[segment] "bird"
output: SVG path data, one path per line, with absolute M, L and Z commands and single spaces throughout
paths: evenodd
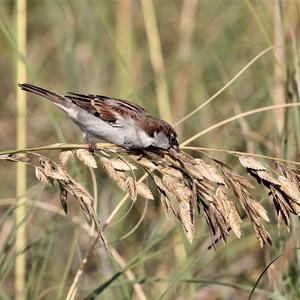
M 139 150 L 158 149 L 167 150 L 174 149 L 179 153 L 179 140 L 175 130 L 170 124 L 158 118 L 153 117 L 142 107 L 127 100 L 119 99 L 106 96 L 89 94 L 81 94 L 68 92 L 67 95 L 62 95 L 28 83 L 17 84 L 23 90 L 40 96 L 46 98 L 51 101 L 68 115 L 82 131 L 90 146 L 90 149 L 96 149 L 94 137 L 96 137 L 129 150 Z

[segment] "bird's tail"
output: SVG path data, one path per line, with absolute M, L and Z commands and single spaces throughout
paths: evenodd
M 49 99 L 49 100 L 61 105 L 65 105 L 67 101 L 68 102 L 69 102 L 68 99 L 63 96 L 47 90 L 30 84 L 25 83 L 23 84 L 18 84 L 18 85 L 22 90 L 38 95 L 43 97 Z

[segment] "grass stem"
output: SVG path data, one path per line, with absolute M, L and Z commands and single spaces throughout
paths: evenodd
M 26 214 L 26 206 L 21 204 L 25 203 L 26 183 L 26 164 L 21 163 L 17 163 L 16 178 L 16 193 L 18 200 L 18 207 L 16 210 L 16 224 L 17 228 L 15 246 L 16 253 L 21 253 L 16 257 L 15 270 L 15 299 L 21 300 L 26 298 L 26 253 L 21 251 L 25 248 L 26 242 L 26 233 L 25 229 L 26 225 L 24 221 Z M 26 147 L 26 95 L 17 87 L 17 142 L 17 149 L 22 149 Z M 17 52 L 24 56 L 26 52 L 26 0 L 18 0 L 16 5 L 17 13 Z M 26 82 L 26 66 L 17 54 L 17 74 L 16 76 L 17 82 Z

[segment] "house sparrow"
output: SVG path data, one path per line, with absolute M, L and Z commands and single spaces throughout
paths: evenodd
M 130 150 L 144 150 L 152 147 L 167 150 L 172 147 L 179 152 L 179 143 L 177 135 L 173 128 L 166 122 L 153 117 L 141 107 L 126 100 L 117 99 L 98 95 L 86 95 L 74 93 L 68 93 L 68 95 L 63 96 L 36 86 L 27 83 L 18 85 L 22 90 L 30 92 L 51 100 L 54 104 L 61 108 L 82 130 L 90 145 L 96 145 L 91 137 L 95 136 L 114 144 Z

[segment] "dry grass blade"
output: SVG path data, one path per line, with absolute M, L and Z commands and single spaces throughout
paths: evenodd
M 83 162 L 86 165 L 92 168 L 97 168 L 97 164 L 95 159 L 94 157 L 88 150 L 84 149 L 78 149 L 77 151 L 76 149 L 76 154 L 79 160 Z

